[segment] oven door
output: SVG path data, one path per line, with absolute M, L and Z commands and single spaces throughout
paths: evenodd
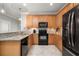
M 39 35 L 39 45 L 48 45 L 48 34 L 44 35 Z

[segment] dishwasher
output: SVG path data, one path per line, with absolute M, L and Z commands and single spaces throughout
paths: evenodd
M 21 40 L 21 56 L 27 56 L 29 48 L 28 45 L 28 37 L 27 37 Z

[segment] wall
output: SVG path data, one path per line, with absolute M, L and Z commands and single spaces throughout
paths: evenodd
M 21 15 L 21 18 L 19 19 L 21 22 L 21 31 L 25 31 L 26 23 L 26 15 Z
M 16 23 L 18 22 L 14 19 L 10 17 L 0 14 L 0 26 L 1 24 L 0 29 L 0 33 L 3 32 L 8 32 L 17 31 L 19 28 L 19 23 Z

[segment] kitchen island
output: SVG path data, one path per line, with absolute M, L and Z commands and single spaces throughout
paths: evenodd
M 31 34 L 22 35 L 18 35 L 6 38 L 0 38 L 0 56 L 21 56 L 22 54 L 22 44 L 25 44 L 23 43 L 21 42 L 26 39 L 28 41 L 26 43 L 28 44 L 29 40 L 29 39 L 26 38 L 32 34 L 30 33 Z M 31 48 L 29 46 L 31 45 L 28 45 L 28 47 Z

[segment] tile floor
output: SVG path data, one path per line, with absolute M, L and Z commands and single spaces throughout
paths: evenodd
M 28 51 L 28 56 L 62 56 L 62 54 L 59 50 L 55 45 L 33 45 L 29 52 Z

